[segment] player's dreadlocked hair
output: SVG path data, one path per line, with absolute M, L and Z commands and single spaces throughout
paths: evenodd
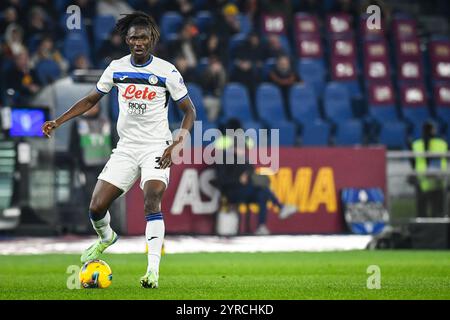
M 129 14 L 122 14 L 123 16 L 116 24 L 116 29 L 120 34 L 121 36 L 125 38 L 127 34 L 130 27 L 135 26 L 144 26 L 150 28 L 151 40 L 150 38 L 151 43 L 151 47 L 154 47 L 158 41 L 160 36 L 160 33 L 155 21 L 151 16 L 141 11 L 139 11 Z

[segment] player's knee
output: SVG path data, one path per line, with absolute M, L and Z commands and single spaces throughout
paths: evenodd
M 164 190 L 153 189 L 146 191 L 144 202 L 144 209 L 146 214 L 151 213 L 155 213 L 160 211 L 160 205 L 162 197 Z
M 89 208 L 89 210 L 92 215 L 96 215 L 101 216 L 105 214 L 108 209 L 108 207 L 97 197 L 93 197 L 91 200 Z

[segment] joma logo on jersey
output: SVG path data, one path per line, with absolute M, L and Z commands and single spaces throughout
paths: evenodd
M 146 86 L 144 90 L 137 90 L 136 85 L 133 84 L 126 87 L 125 92 L 121 96 L 128 100 L 131 99 L 142 99 L 151 100 L 155 98 L 156 96 L 156 92 L 154 91 L 149 91 L 149 88 L 147 87 Z

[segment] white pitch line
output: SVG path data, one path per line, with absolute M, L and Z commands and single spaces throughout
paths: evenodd
M 272 236 L 240 236 L 227 238 L 214 236 L 168 236 L 165 240 L 165 252 L 169 254 L 174 253 L 219 252 L 283 252 L 302 251 L 309 252 L 332 251 L 363 250 L 371 240 L 371 236 L 351 235 L 276 235 Z M 79 254 L 97 239 L 93 237 L 67 237 L 45 238 L 16 238 L 9 240 L 0 240 L 0 255 L 12 255 L 58 253 L 64 253 Z M 107 249 L 107 253 L 144 253 L 146 245 L 144 237 L 121 237 L 115 245 Z

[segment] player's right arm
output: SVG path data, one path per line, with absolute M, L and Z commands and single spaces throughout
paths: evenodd
M 75 103 L 72 107 L 59 117 L 57 119 L 45 122 L 42 128 L 43 132 L 49 139 L 52 131 L 71 119 L 76 117 L 84 113 L 93 107 L 103 96 L 103 94 L 94 89 L 86 96 Z

